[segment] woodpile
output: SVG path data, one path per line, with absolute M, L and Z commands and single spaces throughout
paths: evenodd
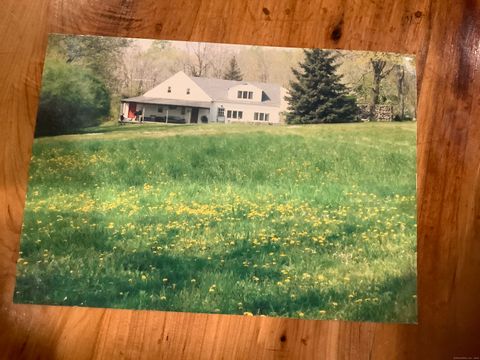
M 370 104 L 357 104 L 360 109 L 360 117 L 362 120 L 379 121 L 385 122 L 393 120 L 393 106 L 384 104 L 380 105 L 376 105 L 375 110 L 375 115 L 373 119 L 370 118 Z

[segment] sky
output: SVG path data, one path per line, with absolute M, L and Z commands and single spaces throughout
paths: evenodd
M 237 53 L 243 48 L 254 46 L 252 45 L 226 44 L 223 43 L 207 43 Z M 189 51 L 188 46 L 191 46 L 197 44 L 197 42 L 179 41 L 166 40 L 173 45 L 172 46 L 182 50 Z M 407 68 L 408 71 L 413 72 L 415 68 L 415 55 L 403 55 L 403 63 Z M 155 40 L 145 39 L 134 39 L 134 46 L 135 46 L 142 50 L 147 50 Z M 265 46 L 261 46 L 271 49 L 275 49 L 283 51 L 290 51 L 294 52 L 298 51 L 298 48 L 285 47 Z M 346 50 L 336 50 L 342 52 L 351 52 Z M 357 52 L 368 52 L 366 51 L 354 51 Z

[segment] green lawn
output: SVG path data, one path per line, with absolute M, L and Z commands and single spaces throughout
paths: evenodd
M 296 126 L 221 125 L 172 126 L 164 125 L 109 125 L 88 129 L 90 133 L 37 139 L 34 144 L 15 296 L 17 302 L 236 314 L 372 321 L 416 322 L 416 206 L 415 187 L 416 173 L 416 123 L 363 123 L 359 124 Z

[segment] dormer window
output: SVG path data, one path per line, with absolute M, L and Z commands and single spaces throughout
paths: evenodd
M 190 88 L 187 88 L 186 90 L 186 94 L 189 95 L 190 93 Z
M 237 98 L 242 99 L 253 99 L 253 92 L 251 91 L 238 91 L 237 94 Z
M 259 102 L 263 101 L 263 93 L 262 89 L 252 84 L 240 84 L 232 87 L 228 89 L 228 98 L 234 100 L 238 100 L 244 103 L 252 103 L 254 100 Z
M 167 91 L 169 93 L 171 93 L 171 88 L 169 85 Z

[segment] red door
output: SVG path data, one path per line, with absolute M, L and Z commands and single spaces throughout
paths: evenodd
M 136 106 L 138 105 L 135 103 L 129 103 L 128 116 L 128 118 L 135 118 Z

